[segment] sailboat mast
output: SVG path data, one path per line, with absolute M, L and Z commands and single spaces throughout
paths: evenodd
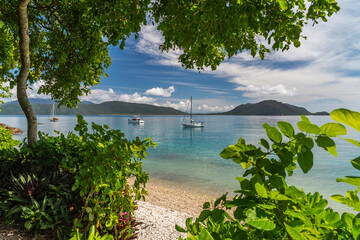
M 190 121 L 192 121 L 192 97 L 191 95 L 191 99 L 190 110 Z

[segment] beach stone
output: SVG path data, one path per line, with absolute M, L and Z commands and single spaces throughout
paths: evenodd
M 177 239 L 181 236 L 186 239 L 186 234 L 179 232 L 175 230 L 175 225 L 177 224 L 185 229 L 185 222 L 187 218 L 191 217 L 189 214 L 169 209 L 151 204 L 151 203 L 141 201 L 137 203 L 138 208 L 135 212 L 135 216 L 137 221 L 142 223 L 138 227 L 138 240 L 168 240 Z
M 12 127 L 8 125 L 1 123 L 0 122 L 0 126 L 4 129 L 9 129 L 12 135 L 19 135 L 23 133 L 24 131 L 18 128 Z

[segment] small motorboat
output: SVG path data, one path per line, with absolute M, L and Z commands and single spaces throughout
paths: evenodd
M 144 123 L 144 120 L 141 119 L 139 115 L 135 116 L 133 118 L 129 119 L 128 118 L 128 123 Z

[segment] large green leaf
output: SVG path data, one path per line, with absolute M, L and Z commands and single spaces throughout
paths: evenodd
M 278 121 L 280 122 L 277 122 L 277 124 L 281 132 L 286 136 L 290 138 L 293 138 L 294 136 L 294 129 L 292 125 L 290 123 L 282 121 Z
M 345 176 L 345 179 L 338 178 L 336 181 L 339 182 L 344 182 L 355 186 L 360 187 L 360 177 L 350 176 Z
M 333 111 L 332 111 L 330 115 L 333 120 L 343 123 L 357 130 L 358 131 L 360 131 L 360 113 L 346 109 L 337 109 Z
M 339 123 L 327 123 L 320 127 L 321 131 L 321 133 L 324 134 L 329 137 L 335 137 L 339 135 L 346 135 L 347 133 L 346 127 Z
M 318 146 L 321 147 L 336 157 L 337 157 L 337 154 L 335 142 L 330 138 L 329 137 L 320 135 L 321 136 L 318 136 L 316 140 L 315 140 Z
M 249 225 L 256 228 L 261 230 L 270 231 L 274 229 L 275 229 L 276 226 L 275 223 L 267 218 L 256 218 L 258 219 L 253 219 L 246 222 Z
M 351 162 L 354 168 L 358 169 L 359 171 L 360 169 L 360 156 L 352 160 L 351 161 Z
M 316 125 L 305 121 L 301 121 L 297 123 L 298 128 L 302 131 L 305 132 L 312 134 L 313 134 L 317 135 L 321 133 L 321 129 Z
M 267 198 L 268 196 L 266 188 L 261 184 L 259 183 L 255 183 L 255 189 L 258 195 L 263 198 Z
M 286 230 L 293 240 L 304 240 L 304 239 L 301 234 L 297 229 L 293 228 L 287 224 L 285 223 Z
M 309 148 L 307 146 L 303 145 L 300 152 L 298 152 L 298 162 L 300 166 L 300 167 L 304 173 L 306 173 L 312 168 L 313 164 L 313 154 Z
M 267 133 L 267 135 L 271 141 L 279 143 L 282 141 L 282 135 L 276 128 L 271 126 L 266 123 L 264 123 L 263 126 L 265 129 Z
M 235 156 L 236 154 L 235 148 L 234 145 L 230 145 L 230 146 L 226 148 L 220 153 L 220 157 L 221 157 L 225 159 L 229 159 Z
M 360 147 L 360 142 L 357 141 L 353 139 L 344 139 L 347 141 L 355 145 L 356 146 Z

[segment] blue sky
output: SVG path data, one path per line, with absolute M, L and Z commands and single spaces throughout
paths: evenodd
M 300 48 L 293 48 L 286 52 L 276 52 L 266 56 L 265 60 L 254 59 L 247 53 L 243 53 L 223 62 L 215 72 L 207 69 L 201 72 L 183 69 L 177 59 L 181 51 L 162 53 L 157 48 L 162 42 L 161 33 L 152 25 L 144 26 L 137 40 L 129 39 L 123 52 L 117 47 L 109 48 L 113 63 L 107 72 L 109 77 L 102 80 L 100 85 L 93 89 L 91 95 L 82 98 L 96 103 L 114 100 L 169 106 L 182 110 L 186 109 L 188 99 L 193 95 L 195 112 L 217 112 L 229 110 L 241 104 L 258 102 L 262 100 L 270 99 L 305 107 L 311 112 L 322 111 L 330 111 L 336 108 L 343 107 L 360 112 L 360 1 L 356 0 L 339 1 L 341 8 L 339 13 L 331 17 L 327 23 L 321 23 L 314 26 L 310 23 L 305 28 L 303 35 L 307 36 L 307 40 L 303 40 Z M 30 97 L 45 98 L 36 94 L 37 86 L 33 86 L 33 91 L 29 90 Z

